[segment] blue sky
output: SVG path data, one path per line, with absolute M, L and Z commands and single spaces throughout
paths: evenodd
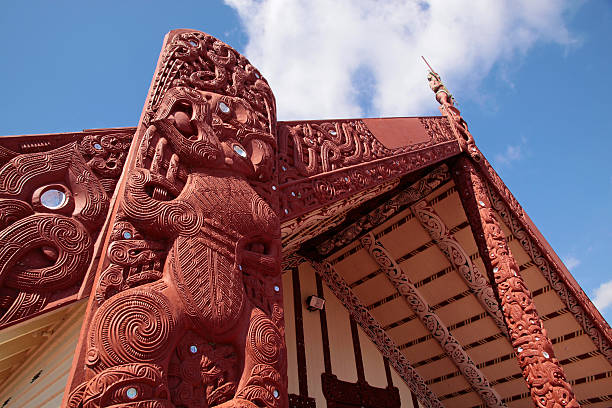
M 383 2 L 246 0 L 228 0 L 228 4 L 218 1 L 107 1 L 103 2 L 61 1 L 5 2 L 0 19 L 0 46 L 3 56 L 0 73 L 3 101 L 0 113 L 0 134 L 50 133 L 94 128 L 137 125 L 165 32 L 175 28 L 195 28 L 216 36 L 247 55 L 269 80 L 277 96 L 280 119 L 438 114 L 436 101 L 427 87 L 426 72 L 419 55 L 426 55 L 453 93 L 477 143 L 592 300 L 596 297 L 607 320 L 612 322 L 612 270 L 608 258 L 612 251 L 612 166 L 608 157 L 612 149 L 612 80 L 609 74 L 612 63 L 612 1 L 547 2 L 487 1 L 446 2 L 434 1 Z

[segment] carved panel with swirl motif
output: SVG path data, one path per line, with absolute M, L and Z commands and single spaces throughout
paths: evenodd
M 283 221 L 296 218 L 303 219 L 305 214 L 406 174 L 439 162 L 460 153 L 459 145 L 450 129 L 446 118 L 392 118 L 384 120 L 385 124 L 377 126 L 378 136 L 369 129 L 364 120 L 353 120 L 286 122 L 279 124 L 279 181 L 281 216 Z M 414 132 L 419 142 L 391 148 L 385 146 L 378 138 L 387 135 L 389 129 L 396 131 L 403 129 L 403 133 Z M 409 127 L 405 126 L 405 121 L 417 123 Z M 396 121 L 402 121 L 402 126 Z
M 90 408 L 110 405 L 147 406 L 284 408 L 288 404 L 281 280 L 281 253 L 278 193 L 275 189 L 276 141 L 275 101 L 268 84 L 248 61 L 232 48 L 204 33 L 178 29 L 167 36 L 151 91 L 122 177 L 94 287 L 64 403 L 70 407 Z M 121 388 L 114 387 L 108 380 L 123 384 Z M 157 375 L 147 375 L 149 368 Z
M 87 285 L 85 278 L 94 254 L 94 245 L 103 223 L 132 138 L 132 129 L 125 130 L 86 132 L 72 134 L 7 137 L 0 139 L 2 155 L 0 159 L 0 327 L 22 320 L 42 311 L 51 304 L 56 305 L 76 299 L 80 290 Z

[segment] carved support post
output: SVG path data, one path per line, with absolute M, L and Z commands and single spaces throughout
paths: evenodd
M 371 340 L 377 347 L 383 356 L 387 358 L 396 371 L 426 408 L 443 408 L 443 405 L 421 377 L 411 365 L 405 356 L 394 342 L 356 296 L 342 277 L 336 272 L 331 264 L 327 262 L 322 263 L 312 262 L 312 266 L 325 282 L 334 295 L 344 304 L 352 318 L 358 323 Z
M 438 342 L 447 355 L 454 363 L 472 387 L 479 395 L 488 408 L 506 407 L 500 396 L 493 388 L 487 379 L 440 319 L 431 309 L 429 305 L 401 268 L 380 242 L 376 241 L 371 233 L 361 238 L 361 243 L 379 265 L 398 292 L 402 295 L 426 328 Z
M 508 336 L 507 329 L 499 305 L 492 288 L 485 276 L 481 273 L 476 264 L 472 262 L 469 255 L 455 238 L 451 234 L 449 229 L 431 206 L 429 206 L 425 201 L 421 201 L 411 207 L 412 212 L 440 249 L 446 256 L 449 261 L 456 269 L 464 279 L 483 307 L 489 314 L 504 335 Z
M 560 365 L 553 352 L 553 348 L 535 308 L 531 294 L 519 273 L 519 268 L 508 247 L 503 232 L 492 208 L 486 190 L 486 182 L 471 161 L 466 157 L 460 157 L 454 169 L 453 174 L 462 202 L 484 262 L 492 277 L 497 294 L 500 299 L 503 313 L 509 332 L 512 344 L 535 405 L 542 408 L 580 407 Z
M 227 408 L 286 408 L 288 404 L 282 292 L 278 180 L 274 169 L 276 161 L 276 124 L 274 95 L 256 68 L 229 46 L 204 33 L 179 29 L 167 35 L 160 60 L 107 222 L 108 229 L 63 404 L 69 408 L 201 406 Z

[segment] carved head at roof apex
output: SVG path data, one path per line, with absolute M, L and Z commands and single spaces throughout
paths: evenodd
M 435 94 L 437 100 L 440 104 L 445 106 L 447 105 L 454 106 L 454 99 L 452 95 L 445 86 L 442 82 L 441 78 L 436 72 L 430 71 L 428 74 L 427 78 L 430 87 Z
M 467 136 L 468 128 L 467 124 L 461 116 L 460 112 L 454 105 L 455 99 L 446 87 L 442 82 L 440 75 L 430 69 L 427 77 L 430 87 L 436 96 L 436 100 L 440 103 L 442 113 L 459 126 L 462 132 L 465 132 L 467 137 L 471 139 L 471 135 Z

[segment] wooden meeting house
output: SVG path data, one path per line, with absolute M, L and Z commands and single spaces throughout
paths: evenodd
M 166 36 L 138 128 L 92 129 L 71 133 L 0 137 L 0 407 L 267 407 L 271 408 L 546 407 L 612 408 L 612 331 L 479 149 L 451 95 L 433 70 L 427 78 L 440 108 L 441 116 L 327 120 L 277 121 L 274 95 L 263 75 L 234 49 L 205 33 L 177 29 Z

